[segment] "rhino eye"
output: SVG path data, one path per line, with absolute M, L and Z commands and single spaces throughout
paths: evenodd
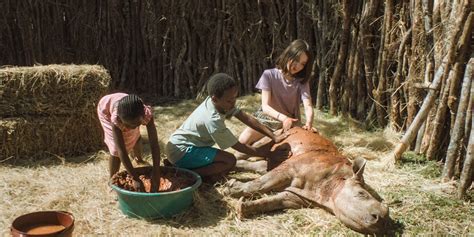
M 368 196 L 365 192 L 361 191 L 359 191 L 357 196 L 363 198 L 367 198 Z

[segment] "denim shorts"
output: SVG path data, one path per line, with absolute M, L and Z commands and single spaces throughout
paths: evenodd
M 184 156 L 179 160 L 175 163 L 175 165 L 181 168 L 194 169 L 202 167 L 207 166 L 213 163 L 217 153 L 218 149 L 211 147 L 203 147 L 189 146 L 186 150 L 186 152 Z

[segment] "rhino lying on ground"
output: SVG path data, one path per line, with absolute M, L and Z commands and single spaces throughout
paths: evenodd
M 291 146 L 292 156 L 264 175 L 252 181 L 243 183 L 238 181 L 232 180 L 227 183 L 226 192 L 234 197 L 245 197 L 277 191 L 276 195 L 263 197 L 257 200 L 245 201 L 241 198 L 237 207 L 239 217 L 246 217 L 254 214 L 287 208 L 320 207 L 332 213 L 349 228 L 364 234 L 384 233 L 391 222 L 388 208 L 381 203 L 381 198 L 369 187 L 364 183 L 363 174 L 366 161 L 361 158 L 355 160 L 352 164 L 346 157 L 339 153 L 334 144 L 317 133 L 308 131 L 297 127 L 289 130 L 289 135 L 282 143 L 276 144 L 272 148 L 280 146 Z M 253 162 L 239 159 L 237 167 L 263 171 L 262 167 L 266 161 Z

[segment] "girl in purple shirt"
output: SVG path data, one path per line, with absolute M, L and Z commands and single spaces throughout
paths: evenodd
M 260 109 L 254 114 L 260 122 L 275 130 L 281 128 L 285 131 L 298 124 L 302 124 L 300 113 L 300 103 L 303 102 L 306 121 L 302 127 L 309 130 L 315 130 L 312 126 L 313 116 L 313 109 L 308 79 L 310 75 L 312 59 L 309 49 L 309 45 L 303 40 L 298 39 L 292 42 L 277 59 L 276 68 L 265 70 L 257 83 L 256 88 L 261 90 L 262 103 Z M 251 128 L 247 127 L 239 137 L 240 143 L 251 145 L 265 136 Z

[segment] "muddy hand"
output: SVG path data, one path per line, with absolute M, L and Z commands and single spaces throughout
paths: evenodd
M 286 159 L 291 156 L 291 148 L 288 146 L 281 145 L 274 150 L 271 155 L 271 158 L 280 160 L 281 159 Z
M 143 182 L 139 179 L 134 179 L 133 178 L 132 183 L 134 190 L 137 190 L 138 192 L 142 192 L 144 191 L 144 187 Z

